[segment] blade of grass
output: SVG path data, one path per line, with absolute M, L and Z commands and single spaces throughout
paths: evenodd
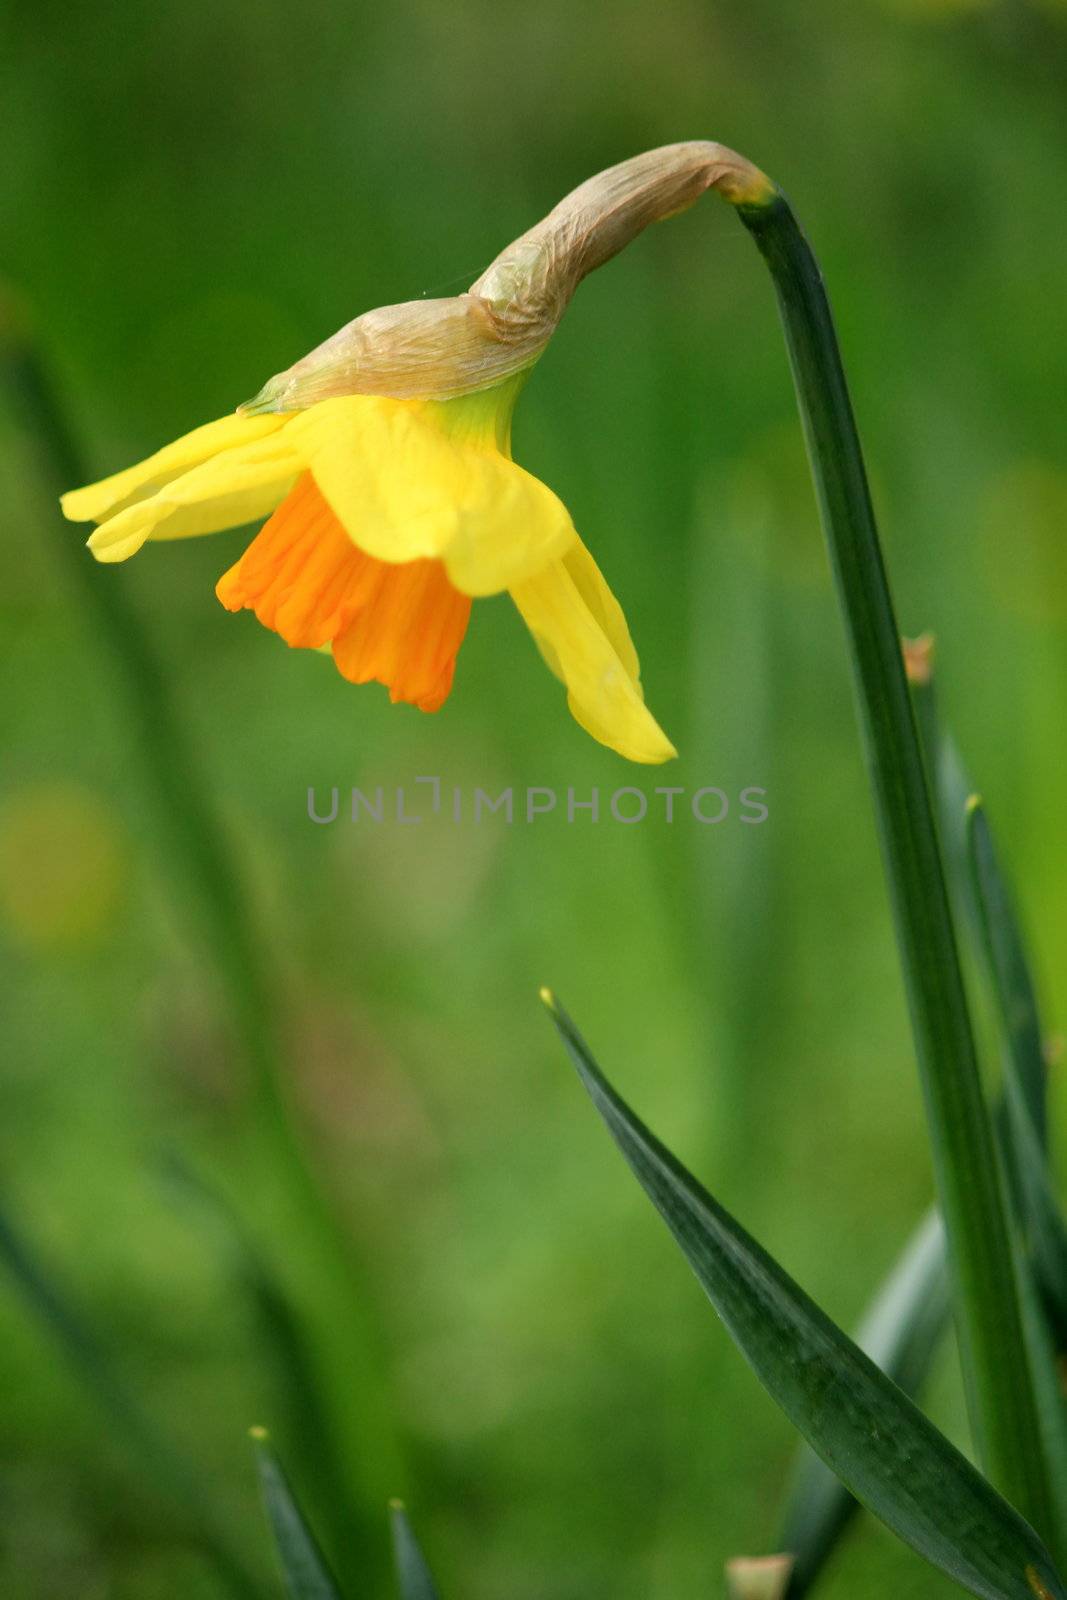
M 1045 1086 L 1046 1074 L 1036 996 L 1011 897 L 1000 869 L 986 813 L 979 795 L 969 795 L 964 816 L 970 878 L 979 920 L 982 945 L 1007 1047 L 1018 1112 L 1025 1116 L 1038 1146 L 1044 1148 L 1046 1131 Z
M 936 1212 L 925 1218 L 875 1299 L 856 1334 L 856 1342 L 905 1393 L 916 1397 L 950 1317 L 943 1230 Z M 856 1501 L 809 1448 L 801 1447 L 775 1547 L 793 1553 L 795 1562 L 788 1590 L 789 1600 L 799 1600 L 808 1592 L 839 1543 L 857 1508 Z M 1040 1312 L 1031 1292 L 1024 1297 L 1025 1325 L 1037 1387 L 1039 1416 L 1050 1462 L 1057 1466 L 1052 1475 L 1061 1522 L 1067 1522 L 1067 1438 L 1063 1392 Z M 1036 1148 L 1032 1155 L 1042 1206 L 1055 1208 Z M 1067 1269 L 1062 1242 L 1062 1224 L 1057 1211 L 1048 1231 L 1055 1233 L 1052 1260 Z
M 181 1519 L 186 1535 L 203 1549 L 232 1594 L 240 1600 L 255 1600 L 260 1591 L 244 1559 L 219 1521 L 194 1467 L 160 1429 L 123 1378 L 109 1352 L 83 1314 L 76 1309 L 69 1294 L 58 1288 L 54 1272 L 41 1266 L 39 1252 L 29 1245 L 5 1210 L 0 1210 L 0 1260 L 31 1310 L 50 1333 L 70 1367 L 125 1442 Z
M 928 770 L 933 775 L 943 844 L 953 889 L 993 996 L 1004 1041 L 1004 1093 L 997 1111 L 997 1129 L 1014 1200 L 1057 1350 L 1067 1351 L 1067 1230 L 1048 1167 L 1047 1074 L 1042 1045 L 1043 1033 L 1031 969 L 1011 890 L 998 858 L 988 821 L 958 750 L 939 715 L 933 669 L 933 639 L 926 635 L 922 641 L 905 642 L 904 655 Z
M 928 769 L 933 774 L 943 843 L 953 889 L 993 995 L 1004 1042 L 1004 1093 L 997 1109 L 996 1125 L 1014 1202 L 1057 1351 L 1067 1352 L 1067 1230 L 1048 1164 L 1047 1074 L 1042 1047 L 1043 1034 L 1033 978 L 1011 891 L 995 849 L 989 826 L 958 749 L 939 717 L 933 669 L 933 639 L 926 635 L 922 641 L 905 642 L 904 654 Z
M 249 1431 L 255 1450 L 263 1500 L 274 1537 L 289 1600 L 342 1600 L 340 1589 L 328 1566 L 282 1467 L 271 1447 L 267 1430 L 257 1427 Z
M 934 638 L 929 634 L 903 644 L 903 655 L 929 778 L 932 782 L 950 887 L 989 986 L 1014 992 L 1013 1000 L 994 997 L 1001 1017 L 1010 1008 L 1017 1017 L 1013 1049 L 1004 1025 L 1003 1092 L 996 1109 L 995 1124 L 1017 1222 L 1026 1246 L 1028 1273 L 1024 1275 L 1024 1323 L 1057 1516 L 1054 1548 L 1062 1560 L 1067 1547 L 1067 1416 L 1058 1356 L 1067 1349 L 1067 1307 L 1064 1303 L 1067 1248 L 1062 1210 L 1053 1190 L 1047 1147 L 1047 1076 L 1039 1047 L 1042 1034 L 1033 982 L 1011 894 L 986 826 L 982 842 L 972 836 L 973 786 L 957 746 L 940 718 L 934 667 Z M 992 914 L 1002 919 L 1003 929 L 997 944 L 1003 958 L 999 977 L 993 963 L 994 944 L 987 924 Z
M 1043 1032 L 1032 970 L 1009 882 L 1001 866 L 988 825 L 978 847 L 973 843 L 970 811 L 975 789 L 957 746 L 940 719 L 933 669 L 933 639 L 928 635 L 919 643 L 905 643 L 904 652 L 909 684 L 938 811 L 942 841 L 950 881 L 997 1000 L 1006 1043 L 1011 1052 L 1015 1075 L 1040 1151 L 1047 1151 L 1047 1069 L 1044 1057 Z M 980 847 L 981 861 L 976 860 L 976 848 Z
M 402 1502 L 394 1499 L 390 1504 L 390 1512 L 395 1564 L 401 1600 L 438 1600 L 438 1594 L 431 1573 Z
M 1067 1404 L 1065 1400 L 1062 1358 L 1056 1354 L 1049 1323 L 1034 1274 L 1027 1273 L 1024 1282 L 1024 1304 L 1025 1330 L 1036 1376 L 1039 1413 L 1046 1452 L 1052 1471 L 1052 1482 L 1060 1527 L 1067 1527 Z M 1054 1553 L 1062 1569 L 1065 1559 L 1063 1549 L 1056 1545 Z
M 964 822 L 970 885 L 976 911 L 979 937 L 1004 1039 L 1005 1152 L 1017 1194 L 1034 1270 L 1060 1349 L 1067 1345 L 1067 1227 L 1052 1188 L 1040 1129 L 1044 1127 L 1045 1071 L 1035 994 L 1011 899 L 999 867 L 988 820 L 980 798 L 973 794 L 967 803 Z
M 943 1227 L 939 1215 L 933 1210 L 921 1221 L 866 1313 L 855 1336 L 858 1347 L 905 1393 L 914 1399 L 925 1379 L 935 1352 L 949 1323 L 949 1291 Z M 788 1600 L 799 1600 L 813 1585 L 858 1510 L 858 1502 L 812 1449 L 804 1444 L 799 1452 L 775 1547 L 795 1558 L 787 1587 Z
M 954 1305 L 970 1420 L 980 1458 L 993 1481 L 1036 1526 L 1048 1533 L 1052 1523 L 1052 1493 L 1038 1427 L 1033 1375 L 1025 1351 L 1020 1287 L 990 1119 L 983 1094 L 936 830 L 866 474 L 829 305 L 818 265 L 786 199 L 778 192 L 764 204 L 736 207 L 770 269 L 781 312 L 806 442 L 848 641 L 860 726 L 873 794 L 923 1088 L 940 1209 L 945 1222 L 954 1287 Z
M 582 1081 L 627 1162 L 660 1213 L 740 1350 L 769 1392 L 853 1495 L 917 1552 L 971 1592 L 988 1600 L 1063 1600 L 1066 1592 L 1038 1535 L 915 1406 L 809 1298 L 647 1129 L 608 1083 L 567 1014 L 547 991 L 542 994 Z
M 931 798 L 933 803 L 950 893 L 969 935 L 976 934 L 977 918 L 966 865 L 967 851 L 964 823 L 966 805 L 973 788 L 957 748 L 941 721 L 934 675 L 935 637 L 928 632 L 916 640 L 902 640 L 902 651 Z

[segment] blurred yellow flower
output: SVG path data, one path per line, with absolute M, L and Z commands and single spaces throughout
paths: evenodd
M 236 527 L 266 515 L 267 522 L 216 589 L 229 610 L 250 609 L 292 646 L 331 650 L 339 671 L 354 683 L 384 683 L 393 699 L 436 711 L 448 697 L 473 598 L 509 592 L 551 669 L 566 685 L 571 712 L 593 737 L 635 762 L 663 762 L 676 752 L 645 706 L 636 655 L 623 614 L 559 498 L 510 459 L 511 420 L 518 394 L 582 277 L 616 253 L 649 222 L 682 210 L 713 185 L 732 195 L 766 192 L 766 179 L 718 144 L 690 143 L 650 152 L 590 179 L 499 256 L 464 295 L 382 308 L 362 315 L 274 380 L 235 415 L 208 423 L 123 472 L 62 497 L 67 517 L 98 522 L 88 546 L 101 562 L 124 561 L 150 539 L 185 538 Z

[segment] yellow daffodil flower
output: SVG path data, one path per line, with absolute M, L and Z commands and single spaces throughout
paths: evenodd
M 217 585 L 218 598 L 231 611 L 247 608 L 292 646 L 330 650 L 341 674 L 355 683 L 384 683 L 392 699 L 436 711 L 448 696 L 473 599 L 508 591 L 551 669 L 564 681 L 573 716 L 595 738 L 635 762 L 663 762 L 676 752 L 645 706 L 636 655 L 623 614 L 560 499 L 510 458 L 511 420 L 518 394 L 581 278 L 617 252 L 648 222 L 682 209 L 713 185 L 729 193 L 764 179 L 719 145 L 695 143 L 647 153 L 589 180 L 498 257 L 465 295 L 420 302 L 367 312 L 269 384 L 236 414 L 202 426 L 135 466 L 62 498 L 66 517 L 98 522 L 88 546 L 100 562 L 124 561 L 149 540 L 184 538 L 236 527 L 267 515 L 263 528 Z

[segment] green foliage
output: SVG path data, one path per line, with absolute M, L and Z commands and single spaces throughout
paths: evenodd
M 979 935 L 1004 1039 L 1005 1159 L 1016 1193 L 1030 1256 L 1051 1317 L 1058 1350 L 1067 1349 L 1067 1229 L 1054 1190 L 1044 1150 L 1046 1122 L 1046 1065 L 1033 983 L 1011 901 L 998 864 L 984 807 L 975 795 L 966 808 L 966 832 L 970 886 L 976 910 Z
M 788 203 L 780 196 L 767 206 L 739 208 L 774 281 L 855 685 L 860 736 L 869 775 L 923 1093 L 935 1177 L 955 1292 L 954 1309 L 971 1430 L 982 1467 L 1007 1497 L 1048 1535 L 1052 1527 L 1052 1494 L 1039 1424 L 1035 1380 L 1023 1335 L 1024 1311 L 1014 1261 L 1007 1195 L 1000 1180 L 992 1121 L 983 1090 L 935 817 L 901 654 L 900 635 L 876 524 L 863 456 L 821 270 Z
M 1065 1593 L 1039 1537 L 879 1368 L 827 1317 L 650 1132 L 608 1083 L 567 1014 L 552 1000 L 550 1011 L 584 1084 L 629 1165 L 659 1211 L 740 1350 L 770 1393 L 848 1489 L 915 1550 L 973 1593 L 994 1600 L 1033 1600 L 1034 1592 Z
M 264 1503 L 273 1533 L 287 1594 L 290 1600 L 341 1600 L 340 1592 L 283 1469 L 271 1447 L 266 1430 L 258 1427 L 252 1431 Z
M 889 1276 L 880 1287 L 856 1334 L 856 1344 L 906 1395 L 917 1400 L 949 1321 L 949 1289 L 943 1228 L 937 1212 L 931 1210 L 915 1230 Z M 808 1591 L 837 1546 L 859 1505 L 843 1483 L 810 1448 L 800 1450 L 776 1546 L 794 1558 L 787 1591 L 790 1600 L 797 1600 Z
M 430 1571 L 403 1504 L 393 1500 L 390 1509 L 395 1561 L 401 1600 L 438 1600 L 438 1594 Z
M 265 1138 L 217 953 L 143 762 L 146 729 L 123 686 L 121 651 L 82 587 L 80 530 L 55 522 L 52 473 L 21 402 L 0 410 L 5 569 L 0 594 L 0 984 L 3 990 L 0 1152 L 11 1209 L 156 1429 L 198 1473 L 268 1596 L 272 1577 L 242 1442 L 249 1419 L 266 1416 L 340 1568 L 339 1512 L 361 1524 L 353 1545 L 386 1583 L 366 1526 L 398 1488 L 430 1504 L 467 1600 L 697 1595 L 736 1550 L 765 1546 L 792 1433 L 729 1350 L 708 1347 L 707 1313 L 596 1158 L 528 1000 L 531 976 L 565 982 L 608 1060 L 655 1060 L 641 1101 L 838 1321 L 850 1327 L 930 1193 L 928 1159 L 834 610 L 769 290 L 748 244 L 723 208 L 696 207 L 582 287 L 516 418 L 516 457 L 558 490 L 630 614 L 650 703 L 683 752 L 675 770 L 636 776 L 573 729 L 505 599 L 477 608 L 451 702 L 436 719 L 405 713 L 217 606 L 211 590 L 245 535 L 159 547 L 106 578 L 150 641 L 184 735 L 167 782 L 180 803 L 195 766 L 235 861 L 281 1017 L 286 1101 L 298 1141 L 360 1269 L 343 1277 L 288 1185 L 289 1157 Z M 474 0 L 377 8 L 104 0 L 93 8 L 8 7 L 1 102 L 10 136 L 0 174 L 6 280 L 29 308 L 71 436 L 92 472 L 108 472 L 252 393 L 262 380 L 367 306 L 465 287 L 498 248 L 601 163 L 690 133 L 722 138 L 755 157 L 796 196 L 834 296 L 905 628 L 937 627 L 952 725 L 985 793 L 1036 950 L 1049 1029 L 1062 1028 L 1067 941 L 1062 708 L 1067 699 L 1062 269 L 1067 250 L 1062 96 L 1067 30 L 1053 0 L 997 5 L 875 0 L 864 6 L 625 0 L 604 19 L 556 0 L 520 12 Z M 116 1600 L 220 1600 L 227 1590 L 129 1437 L 84 1399 L 24 1294 L 0 1294 L 4 1594 L 106 1592 Z M 306 786 L 393 785 L 438 771 L 446 783 L 614 789 L 626 782 L 768 786 L 767 826 L 567 825 L 564 812 L 528 828 L 310 826 Z M 180 1147 L 238 1207 L 257 1259 L 298 1317 L 349 1468 L 343 1492 L 315 1488 L 278 1391 L 279 1342 L 218 1250 L 156 1181 L 159 1146 Z M 865 1517 L 819 1581 L 827 1600 L 939 1600 L 951 1586 Z M 946 1361 L 926 1400 L 953 1439 L 966 1439 L 957 1375 Z M 632 1271 L 622 1279 L 611 1243 L 626 1219 Z M 1063 1098 L 1052 1075 L 1048 1129 L 1062 1134 Z

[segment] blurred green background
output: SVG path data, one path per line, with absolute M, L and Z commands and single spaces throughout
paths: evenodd
M 478 604 L 450 703 L 428 719 L 219 607 L 211 589 L 248 534 L 150 547 L 125 569 L 90 569 L 93 582 L 119 586 L 157 655 L 196 769 L 180 753 L 171 792 L 206 796 L 219 816 L 273 968 L 293 1126 L 354 1264 L 347 1284 L 302 1203 L 233 1027 L 233 1003 L 145 765 L 113 633 L 77 575 L 83 531 L 56 520 L 56 451 L 10 384 L 0 424 L 4 548 L 0 805 L 1 1205 L 175 1451 L 265 1594 L 276 1592 L 245 1430 L 267 1423 L 338 1564 L 379 1575 L 388 1493 L 405 1495 L 447 1595 L 676 1600 L 717 1591 L 724 1558 L 771 1548 L 792 1433 L 748 1372 L 590 1110 L 535 999 L 540 982 L 556 987 L 625 1094 L 834 1317 L 852 1321 L 932 1192 L 913 1062 L 836 615 L 768 279 L 736 218 L 712 199 L 644 238 L 582 288 L 518 409 L 515 455 L 561 494 L 628 611 L 652 708 L 682 752 L 673 769 L 634 769 L 581 734 L 506 598 Z M 32 323 L 55 396 L 91 477 L 115 470 L 235 403 L 363 308 L 465 288 L 497 251 L 593 171 L 657 143 L 710 136 L 740 149 L 782 181 L 814 240 L 829 282 L 876 490 L 902 627 L 936 630 L 942 703 L 983 789 L 1037 949 L 1049 1023 L 1062 1025 L 1067 944 L 1064 717 L 1067 682 L 1067 98 L 1067 9 L 1051 2 L 625 0 L 610 7 L 398 0 L 388 7 L 106 0 L 82 9 L 47 1 L 2 8 L 0 201 L 12 328 Z M 0 1592 L 21 1600 L 211 1600 L 229 1593 L 168 1484 L 8 1277 L 0 1280 Z M 681 785 L 768 789 L 764 826 L 577 822 L 312 826 L 305 791 L 408 784 L 426 773 L 466 787 Z M 835 1566 L 826 1595 L 933 1595 L 950 1587 L 866 1520 Z M 937 1419 L 962 1441 L 962 1409 L 947 1353 L 931 1398 Z M 272 1295 L 297 1304 L 297 1358 Z

